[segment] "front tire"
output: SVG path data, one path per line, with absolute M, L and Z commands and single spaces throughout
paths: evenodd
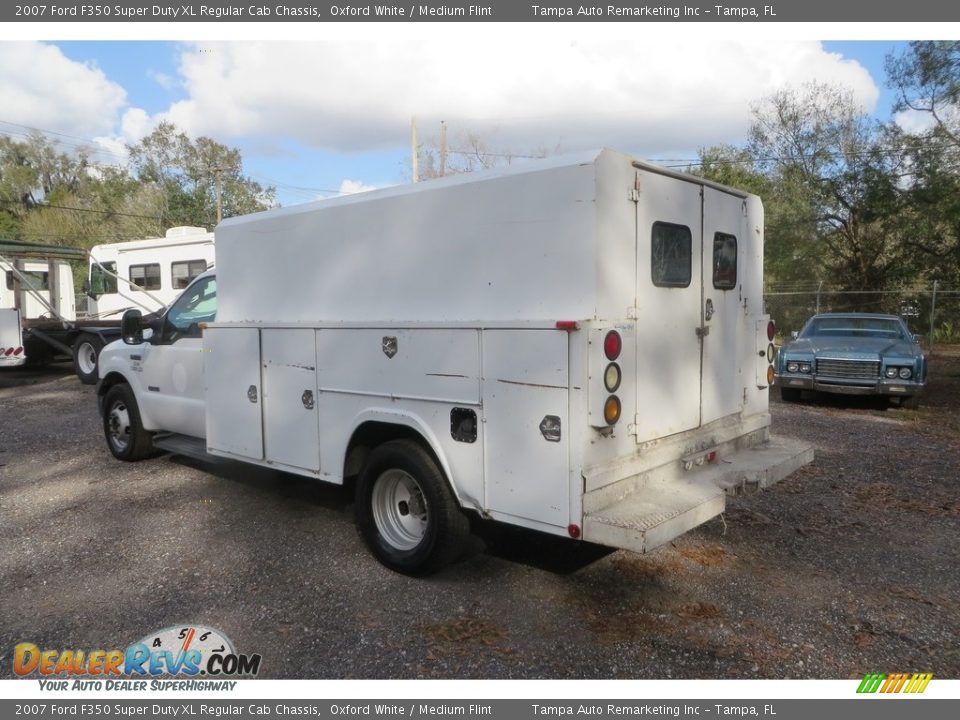
M 109 389 L 104 399 L 103 428 L 108 447 L 115 458 L 124 461 L 138 461 L 153 454 L 152 435 L 144 430 L 135 397 L 130 387 L 125 384 L 118 384 Z
M 73 347 L 73 358 L 75 371 L 82 384 L 95 385 L 98 380 L 98 361 L 100 352 L 104 344 L 98 336 L 84 333 L 78 337 Z
M 380 445 L 371 453 L 358 480 L 356 494 L 356 518 L 359 530 L 369 548 L 381 563 L 398 572 L 410 575 L 426 575 L 450 563 L 460 555 L 469 532 L 469 525 L 435 460 L 422 446 L 412 440 L 393 440 Z

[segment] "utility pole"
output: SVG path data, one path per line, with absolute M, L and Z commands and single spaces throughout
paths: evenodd
M 218 166 L 208 168 L 215 180 L 216 201 L 217 219 L 217 225 L 222 221 L 222 177 L 223 173 L 229 170 L 229 167 Z
M 447 155 L 447 128 L 445 121 L 441 121 L 440 134 L 440 175 L 441 177 L 445 176 Z
M 417 126 L 416 116 L 411 116 L 411 155 L 412 177 L 412 182 L 416 184 L 419 180 L 418 171 L 418 149 Z
M 935 327 L 936 298 L 938 286 L 938 281 L 934 280 L 932 293 L 930 317 L 929 343 L 931 354 L 933 350 Z

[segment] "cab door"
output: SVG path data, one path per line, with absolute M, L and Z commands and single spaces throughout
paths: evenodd
M 700 427 L 701 402 L 702 266 L 703 251 L 702 185 L 641 169 L 638 176 L 637 223 L 637 361 L 637 414 L 635 420 L 637 442 L 643 442 Z
M 142 360 L 144 392 L 142 398 L 145 411 L 164 430 L 196 437 L 205 437 L 205 425 L 203 344 L 201 323 L 212 322 L 216 314 L 216 278 L 212 275 L 200 278 L 187 288 L 164 316 L 162 326 L 145 347 Z

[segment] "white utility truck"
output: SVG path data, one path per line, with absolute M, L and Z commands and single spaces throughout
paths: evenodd
M 340 484 L 355 478 L 357 522 L 367 544 L 384 565 L 411 574 L 427 573 L 458 556 L 472 515 L 643 553 L 723 512 L 728 495 L 772 484 L 813 458 L 809 446 L 769 438 L 768 387 L 770 383 L 773 328 L 762 306 L 763 209 L 757 197 L 607 150 L 332 199 L 225 220 L 217 228 L 217 270 L 200 276 L 160 319 L 145 324 L 134 309 L 124 316 L 122 340 L 103 350 L 98 391 L 107 446 L 121 460 L 141 459 L 159 448 L 181 453 L 223 457 Z

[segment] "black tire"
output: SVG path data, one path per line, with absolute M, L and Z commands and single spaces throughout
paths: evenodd
M 108 448 L 114 457 L 123 461 L 137 461 L 145 458 L 154 453 L 151 433 L 144 431 L 135 397 L 129 386 L 125 384 L 119 384 L 110 388 L 106 394 L 103 405 L 103 429 Z
M 385 442 L 372 451 L 358 479 L 356 491 L 356 519 L 359 531 L 372 552 L 384 566 L 401 573 L 417 576 L 427 575 L 454 561 L 462 552 L 469 533 L 469 523 L 432 456 L 419 443 L 404 439 Z
M 781 399 L 785 402 L 798 402 L 801 398 L 801 390 L 797 388 L 780 387 Z
M 98 336 L 86 333 L 78 336 L 73 346 L 73 362 L 75 373 L 83 384 L 93 385 L 98 381 L 98 366 L 99 356 L 104 344 Z

